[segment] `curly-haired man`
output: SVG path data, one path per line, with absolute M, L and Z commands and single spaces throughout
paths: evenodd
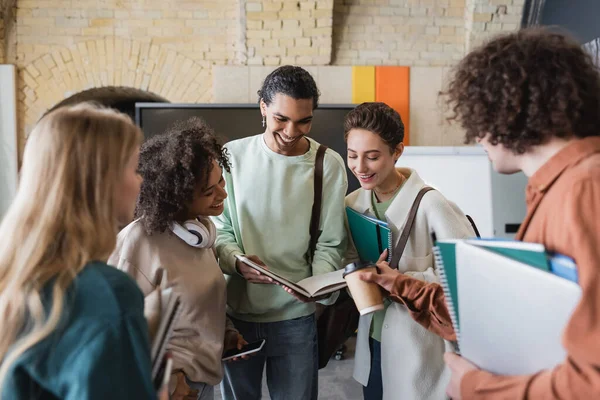
M 517 235 L 517 239 L 545 244 L 546 249 L 571 256 L 577 264 L 583 295 L 564 331 L 563 342 L 567 352 L 566 360 L 556 368 L 528 376 L 499 376 L 483 371 L 456 355 L 446 355 L 446 360 L 453 374 L 447 393 L 454 399 L 600 399 L 600 258 L 600 76 L 589 55 L 573 40 L 562 34 L 545 30 L 523 30 L 496 39 L 468 54 L 458 65 L 447 92 L 449 106 L 454 112 L 453 119 L 459 122 L 466 131 L 466 142 L 478 141 L 485 149 L 495 169 L 502 173 L 524 172 L 529 178 L 526 196 L 528 212 Z

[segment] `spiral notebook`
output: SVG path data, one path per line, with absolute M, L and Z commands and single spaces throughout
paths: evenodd
M 510 375 L 529 374 L 555 366 L 564 360 L 566 354 L 561 342 L 562 333 L 580 299 L 581 289 L 576 283 L 553 272 L 552 261 L 555 257 L 546 253 L 543 245 L 512 241 L 454 240 L 456 241 L 437 241 L 434 251 L 441 283 L 447 298 L 447 303 L 458 340 L 461 355 L 481 368 L 496 374 Z
M 437 271 L 444 294 L 446 299 L 446 303 L 457 338 L 458 342 L 460 342 L 459 316 L 457 307 L 458 303 L 457 277 L 456 272 L 456 244 L 459 240 L 448 240 L 444 241 L 437 241 L 433 249 L 433 253 Z
M 388 249 L 388 261 L 391 260 L 393 246 L 392 237 L 392 233 L 387 223 L 372 217 L 360 213 L 350 207 L 346 207 L 346 213 L 352 240 L 359 256 L 360 260 L 373 263 L 377 262 L 384 250 Z

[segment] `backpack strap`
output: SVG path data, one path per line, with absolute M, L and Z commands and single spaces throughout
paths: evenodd
M 320 232 L 319 231 L 319 227 L 322 201 L 323 181 L 323 163 L 325 154 L 327 147 L 323 145 L 319 145 L 316 156 L 314 174 L 314 197 L 311 216 L 310 225 L 309 260 L 312 262 L 316 248 Z
M 474 221 L 470 215 L 466 215 L 466 217 L 470 223 L 475 233 L 477 238 L 480 238 L 481 236 L 479 231 Z
M 393 250 L 392 255 L 390 267 L 397 268 L 399 262 L 402 256 L 404 251 L 411 232 L 418 209 L 421 201 L 424 195 L 428 192 L 435 189 L 428 186 L 424 186 L 418 193 L 415 199 L 407 217 L 403 230 L 397 243 Z

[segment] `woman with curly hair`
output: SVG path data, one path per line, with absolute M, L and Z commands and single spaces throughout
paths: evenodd
M 175 391 L 172 398 L 213 399 L 214 386 L 222 380 L 223 372 L 221 359 L 223 351 L 246 343 L 225 317 L 226 283 L 215 257 L 213 247 L 217 232 L 209 217 L 223 213 L 223 203 L 227 195 L 224 189 L 223 169 L 230 170 L 226 151 L 218 142 L 212 130 L 200 119 L 192 118 L 176 124 L 164 134 L 153 137 L 141 147 L 139 172 L 144 179 L 136 208 L 136 219 L 119 233 L 116 250 L 108 261 L 135 278 L 146 297 L 147 316 L 152 309 L 153 293 L 170 286 L 181 295 L 182 310 L 168 347 L 173 356 L 175 373 L 172 381 Z M 160 277 L 164 269 L 164 279 Z
M 502 173 L 524 172 L 529 179 L 526 195 L 528 212 L 516 236 L 521 241 L 541 243 L 550 251 L 561 253 L 573 258 L 577 265 L 582 297 L 564 331 L 562 341 L 568 355 L 562 365 L 528 376 L 499 376 L 482 370 L 456 355 L 448 354 L 445 358 L 453 374 L 447 393 L 454 399 L 600 399 L 600 267 L 600 75 L 591 58 L 577 42 L 562 34 L 544 30 L 523 30 L 515 33 L 499 37 L 468 54 L 458 65 L 447 92 L 449 106 L 455 112 L 453 117 L 466 131 L 466 142 L 478 141 L 485 149 L 495 169 Z

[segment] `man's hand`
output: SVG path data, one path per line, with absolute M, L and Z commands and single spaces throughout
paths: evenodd
M 309 303 L 319 301 L 327 298 L 332 295 L 331 294 L 331 293 L 315 297 L 311 297 L 311 298 L 305 296 L 295 291 L 291 288 L 278 282 L 274 282 L 280 286 L 287 292 L 300 301 L 304 303 Z
M 270 284 L 274 283 L 273 279 L 260 273 L 260 272 L 247 265 L 239 259 L 236 259 L 236 268 L 239 274 L 243 276 L 248 282 L 260 284 Z M 253 255 L 247 255 L 246 257 L 252 261 L 266 269 L 268 268 L 257 256 Z
M 465 374 L 473 370 L 477 370 L 479 368 L 465 359 L 454 353 L 445 353 L 444 359 L 451 372 L 451 379 L 445 393 L 453 400 L 462 400 L 460 389 L 462 380 Z
M 374 283 L 378 285 L 389 293 L 392 291 L 393 285 L 396 278 L 400 273 L 398 270 L 392 269 L 386 261 L 387 257 L 388 250 L 386 249 L 380 256 L 380 257 L 376 264 L 379 272 L 365 271 L 358 271 L 356 272 L 361 280 L 368 282 Z

